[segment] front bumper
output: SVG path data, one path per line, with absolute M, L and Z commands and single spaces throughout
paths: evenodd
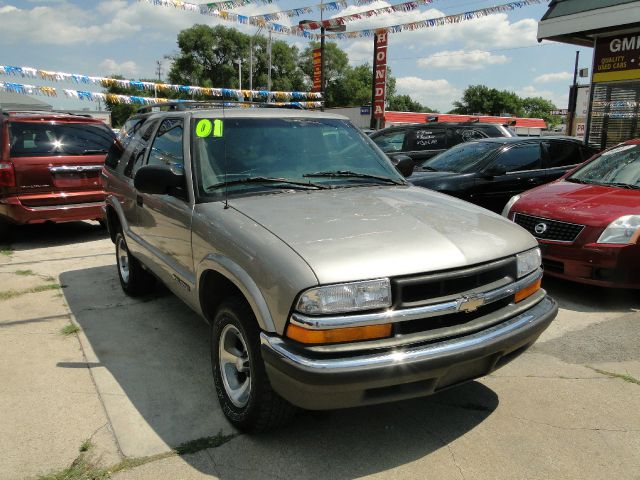
M 558 306 L 554 300 L 545 296 L 540 302 L 526 311 L 495 326 L 476 333 L 448 340 L 420 345 L 405 349 L 396 349 L 353 356 L 328 358 L 301 354 L 288 347 L 287 341 L 277 335 L 261 333 L 262 353 L 271 384 L 278 393 L 293 404 L 307 409 L 320 410 L 366 405 L 428 395 L 445 388 L 483 376 L 502 366 L 526 350 L 548 326 L 557 314 Z
M 542 253 L 545 275 L 557 277 L 582 283 L 606 287 L 623 288 L 640 288 L 640 269 L 636 266 L 640 265 L 640 245 L 629 245 L 587 244 L 583 245 L 569 244 L 561 244 L 539 240 Z

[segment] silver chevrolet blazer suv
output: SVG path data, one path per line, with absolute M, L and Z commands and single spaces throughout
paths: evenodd
M 410 175 L 413 163 L 408 157 L 392 161 L 363 133 L 340 115 L 282 108 L 233 108 L 226 104 L 170 103 L 160 108 L 145 107 L 129 119 L 108 154 L 101 176 L 106 193 L 106 219 L 116 254 L 117 270 L 122 288 L 130 296 L 148 295 L 158 280 L 209 323 L 213 379 L 222 410 L 230 422 L 242 431 L 257 432 L 271 429 L 290 419 L 297 409 L 330 409 L 361 406 L 423 396 L 481 377 L 508 363 L 532 345 L 557 314 L 557 305 L 541 287 L 541 259 L 536 240 L 521 227 L 489 211 L 439 193 L 408 184 L 401 173 Z

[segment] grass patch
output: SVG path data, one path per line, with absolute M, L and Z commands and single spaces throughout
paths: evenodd
M 56 283 L 52 283 L 21 290 L 14 290 L 0 291 L 0 301 L 4 301 L 21 296 L 32 293 L 37 293 L 52 290 L 57 290 L 62 287 Z
M 14 250 L 12 246 L 10 245 L 0 245 L 0 255 L 6 256 L 10 256 L 13 254 Z
M 16 275 L 23 276 L 32 276 L 36 274 L 31 270 L 18 270 L 14 272 Z
M 61 329 L 60 331 L 62 335 L 67 336 L 74 334 L 80 331 L 80 327 L 75 324 L 70 323 Z M 80 450 L 83 451 L 87 451 L 85 450 Z M 84 447 L 84 442 L 83 445 Z
M 617 378 L 629 383 L 640 385 L 640 381 L 634 377 L 628 374 L 621 374 L 613 372 L 610 372 L 599 369 L 592 367 L 587 367 L 598 373 L 612 378 Z
M 109 480 L 112 474 L 127 470 L 170 457 L 196 453 L 205 449 L 219 447 L 236 436 L 219 434 L 215 436 L 202 438 L 184 443 L 174 449 L 164 453 L 145 457 L 137 457 L 127 458 L 118 463 L 107 468 L 100 467 L 95 464 L 89 453 L 93 446 L 90 440 L 85 440 L 79 448 L 80 454 L 71 465 L 63 470 L 38 477 L 39 480 Z

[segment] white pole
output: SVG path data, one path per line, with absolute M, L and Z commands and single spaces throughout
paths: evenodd
M 269 30 L 268 49 L 268 83 L 267 90 L 271 92 L 272 84 L 272 32 L 273 31 Z

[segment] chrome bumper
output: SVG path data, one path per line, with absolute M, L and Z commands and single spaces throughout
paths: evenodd
M 513 295 L 518 291 L 538 281 L 542 276 L 542 269 L 538 270 L 517 281 L 502 287 L 482 293 L 471 295 L 463 295 L 451 301 L 430 305 L 372 313 L 343 315 L 316 317 L 308 316 L 295 312 L 291 315 L 290 322 L 305 328 L 317 330 L 383 324 L 407 321 L 457 313 L 461 311 L 463 306 L 471 300 L 478 302 L 476 306 L 483 306 L 503 299 Z

